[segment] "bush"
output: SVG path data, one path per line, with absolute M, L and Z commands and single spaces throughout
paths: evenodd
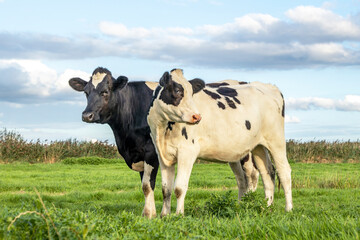
M 60 161 L 63 159 L 71 157 L 96 156 L 104 158 L 116 158 L 120 156 L 115 145 L 109 144 L 106 142 L 97 142 L 93 143 L 84 141 L 79 141 L 75 139 L 71 139 L 64 141 L 55 141 L 48 143 L 41 143 L 39 139 L 35 142 L 30 141 L 30 142 L 25 141 L 21 135 L 15 132 L 4 130 L 0 132 L 0 161 L 6 163 L 18 161 L 23 161 L 33 163 L 52 163 Z
M 287 140 L 287 153 L 289 161 L 290 162 L 319 163 L 352 162 L 360 162 L 360 141 L 336 141 L 332 142 L 322 141 L 314 141 L 304 142 L 293 140 Z

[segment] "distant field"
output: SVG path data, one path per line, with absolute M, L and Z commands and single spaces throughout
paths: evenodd
M 116 158 L 120 157 L 117 150 L 116 146 L 105 142 L 98 142 L 94 143 L 72 139 L 64 141 L 42 142 L 39 140 L 35 142 L 28 142 L 18 133 L 4 129 L 0 131 L 0 163 L 26 162 L 33 163 L 52 163 L 59 162 L 70 157 L 91 157 L 95 156 L 105 158 Z M 304 142 L 292 140 L 287 140 L 287 155 L 290 163 L 298 162 L 309 163 L 360 163 L 360 141 L 336 141 L 332 142 L 322 141 L 314 141 Z
M 185 217 L 173 216 L 148 220 L 140 216 L 144 201 L 138 173 L 129 170 L 123 161 L 116 160 L 104 160 L 106 164 L 92 165 L 82 160 L 87 165 L 75 164 L 75 159 L 66 163 L 44 164 L 12 163 L 0 165 L 0 239 L 32 239 L 50 238 L 91 239 L 107 239 L 111 238 L 132 239 L 249 239 L 360 239 L 360 163 L 318 164 L 308 164 L 298 163 L 292 164 L 294 211 L 286 214 L 284 210 L 285 203 L 283 191 L 276 190 L 274 207 L 268 209 L 263 200 L 264 196 L 261 183 L 255 194 L 250 195 L 240 204 L 236 203 L 237 193 L 235 178 L 227 164 L 195 164 L 185 204 Z M 159 174 L 155 192 L 157 212 L 161 211 L 162 200 L 161 191 L 161 179 Z M 17 215 L 31 210 L 16 220 L 8 231 L 7 228 Z M 34 187 L 39 192 L 46 208 L 47 212 L 35 192 Z M 177 200 L 173 196 L 172 203 L 172 211 L 174 212 Z

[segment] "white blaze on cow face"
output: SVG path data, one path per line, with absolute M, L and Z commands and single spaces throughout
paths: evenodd
M 158 112 L 162 115 L 169 121 L 181 122 L 190 123 L 198 123 L 201 119 L 201 115 L 196 107 L 192 97 L 193 93 L 193 89 L 191 84 L 184 78 L 182 70 L 176 69 L 171 71 L 170 75 L 167 73 L 165 73 L 160 84 L 163 84 L 163 87 L 159 95 L 160 95 L 157 101 Z
M 95 89 L 99 83 L 103 81 L 103 80 L 106 75 L 106 73 L 102 73 L 98 72 L 92 76 L 92 84 L 94 85 Z

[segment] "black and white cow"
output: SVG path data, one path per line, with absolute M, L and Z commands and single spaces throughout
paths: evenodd
M 177 200 L 176 213 L 184 214 L 184 201 L 193 164 L 197 158 L 212 161 L 229 162 L 240 181 L 244 180 L 242 169 L 236 166 L 243 157 L 252 152 L 256 165 L 260 172 L 264 183 L 265 195 L 271 205 L 273 201 L 275 184 L 269 172 L 270 167 L 269 152 L 273 158 L 280 180 L 285 192 L 286 204 L 286 211 L 292 210 L 291 171 L 286 155 L 286 145 L 284 133 L 284 101 L 281 93 L 275 86 L 257 82 L 246 84 L 231 85 L 217 88 L 206 87 L 203 81 L 199 79 L 188 81 L 184 78 L 182 70 L 176 68 L 170 72 L 165 72 L 161 79 L 154 101 L 148 115 L 148 121 L 151 132 L 151 136 L 157 151 L 161 169 L 164 200 L 163 204 L 162 215 L 170 213 L 170 199 L 175 176 L 175 164 L 178 164 L 174 190 Z M 246 189 L 242 182 L 238 185 L 240 198 Z M 173 122 L 172 129 L 168 129 L 168 122 Z
M 159 165 L 155 149 L 150 137 L 150 130 L 146 118 L 152 99 L 153 90 L 158 83 L 141 81 L 137 82 L 128 82 L 128 77 L 122 76 L 115 79 L 109 70 L 100 67 L 95 69 L 89 82 L 78 78 L 73 78 L 69 80 L 69 84 L 74 90 L 78 91 L 85 92 L 87 99 L 87 106 L 82 115 L 82 120 L 89 123 L 94 123 L 109 124 L 114 134 L 117 147 L 119 152 L 130 169 L 140 172 L 142 183 L 142 187 L 145 197 L 145 203 L 143 215 L 149 218 L 156 215 L 154 196 L 154 191 L 158 166 Z
M 140 172 L 142 183 L 142 187 L 145 197 L 145 203 L 143 215 L 150 218 L 156 215 L 154 196 L 154 192 L 156 177 L 158 169 L 158 159 L 152 142 L 150 136 L 150 130 L 146 121 L 146 117 L 152 101 L 153 91 L 159 83 L 152 82 L 128 82 L 127 78 L 123 76 L 118 77 L 117 79 L 113 78 L 111 72 L 104 68 L 99 67 L 95 69 L 89 82 L 78 78 L 73 78 L 69 80 L 69 84 L 75 91 L 85 92 L 88 103 L 86 108 L 82 114 L 83 121 L 90 123 L 94 123 L 109 124 L 114 134 L 118 151 L 132 170 Z M 249 177 L 247 189 L 252 190 L 256 189 L 257 180 L 256 176 L 257 170 L 255 170 L 252 161 L 248 161 L 248 156 L 242 160 L 245 171 Z M 238 82 L 230 81 L 226 84 L 238 84 Z M 171 122 L 169 126 L 171 129 Z

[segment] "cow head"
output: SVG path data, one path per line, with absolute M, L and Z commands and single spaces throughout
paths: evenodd
M 182 69 L 174 69 L 170 72 L 165 72 L 161 78 L 159 83 L 162 89 L 160 90 L 158 98 L 156 99 L 157 105 L 156 107 L 162 116 L 168 121 L 191 123 L 197 123 L 201 120 L 201 116 L 194 103 L 193 98 L 193 94 L 198 92 L 205 87 L 204 81 L 200 79 L 195 79 L 188 81 L 184 78 Z
M 115 107 L 116 103 L 114 91 L 122 88 L 126 85 L 128 80 L 126 76 L 121 76 L 116 79 L 113 78 L 111 72 L 105 68 L 98 67 L 94 71 L 91 77 L 89 82 L 86 81 L 80 78 L 73 78 L 69 80 L 69 84 L 75 91 L 85 92 L 87 99 L 87 106 L 82 114 L 82 121 L 90 123 L 107 123 L 110 119 L 112 115 L 112 112 Z

